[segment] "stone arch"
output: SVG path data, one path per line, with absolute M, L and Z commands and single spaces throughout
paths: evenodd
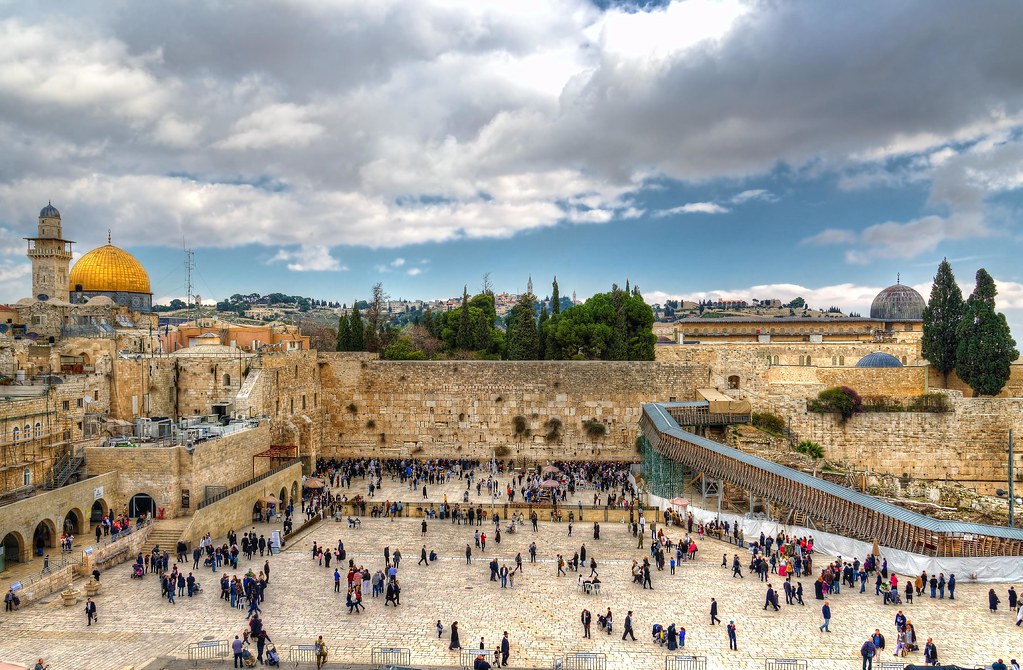
M 56 548 L 58 533 L 53 521 L 49 519 L 42 519 L 36 526 L 33 532 L 33 536 L 32 547 L 36 555 L 42 556 L 47 548 Z
M 90 521 L 95 524 L 101 522 L 103 517 L 109 513 L 109 506 L 103 497 L 94 501 L 90 513 Z
M 258 499 L 253 503 L 252 511 L 252 515 L 251 521 L 256 522 L 261 521 L 263 512 L 263 505 Z
M 739 375 L 730 375 L 727 379 L 728 389 L 740 389 L 740 379 Z
M 289 504 L 294 505 L 295 500 L 300 496 L 300 490 L 298 480 L 292 482 L 289 499 Z
M 135 494 L 129 499 L 128 503 L 129 517 L 136 518 L 150 512 L 155 519 L 157 510 L 155 500 L 152 496 L 144 492 L 140 492 Z
M 224 372 L 223 377 L 223 383 L 222 385 L 226 388 L 231 386 L 231 378 L 230 374 Z
M 18 531 L 9 531 L 3 538 L 2 545 L 5 550 L 5 557 L 7 562 L 23 562 L 30 559 L 30 552 L 26 546 L 23 536 Z
M 82 534 L 88 531 L 88 526 L 83 513 L 81 509 L 77 508 L 71 508 L 64 516 L 62 523 L 62 532 L 66 533 L 70 533 L 77 536 Z
M 278 510 L 282 510 L 287 506 L 288 496 L 288 492 L 286 486 L 282 486 L 279 492 L 278 499 L 279 497 L 280 502 L 278 506 Z

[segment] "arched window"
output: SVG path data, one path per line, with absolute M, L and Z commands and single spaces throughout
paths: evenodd
M 229 374 L 224 374 L 223 377 L 223 386 L 228 388 L 231 384 L 231 378 Z
M 31 428 L 31 424 L 25 424 L 23 431 L 23 437 L 26 442 L 30 441 L 32 436 Z
M 23 486 L 31 486 L 32 482 L 32 473 L 30 468 L 26 467 L 23 471 Z
M 806 363 L 805 361 L 806 366 L 810 366 L 811 364 L 811 358 L 808 354 L 806 357 Z
M 18 444 L 20 435 L 20 430 L 18 426 L 14 426 L 12 432 L 12 440 L 14 444 Z
M 42 436 L 42 429 L 41 422 L 36 422 L 34 428 L 34 439 L 39 440 Z

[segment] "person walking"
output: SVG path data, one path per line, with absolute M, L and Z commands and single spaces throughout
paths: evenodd
M 467 565 L 471 564 L 471 560 L 472 552 L 471 547 L 467 542 L 466 547 L 465 553 L 466 559 L 466 563 Z
M 237 634 L 232 644 L 232 649 L 234 657 L 234 668 L 244 668 L 243 655 L 244 645 Z
M 623 642 L 626 638 L 626 636 L 631 636 L 632 640 L 636 641 L 633 629 L 632 622 L 632 612 L 630 609 L 627 613 L 624 623 L 624 630 L 622 638 Z
M 938 665 L 938 655 L 936 646 L 933 642 L 932 638 L 928 637 L 924 650 L 924 657 L 925 663 L 934 666 Z
M 711 598 L 710 615 L 711 625 L 715 625 L 715 622 L 719 624 L 722 622 L 718 617 L 718 605 L 715 598 Z
M 989 597 L 989 607 L 991 612 L 996 612 L 1000 600 L 997 595 L 993 588 L 989 590 L 988 599 Z
M 584 639 L 591 639 L 591 625 L 592 617 L 590 611 L 587 609 L 583 609 L 581 615 L 581 621 L 583 628 L 584 635 L 583 636 Z
M 822 615 L 824 623 L 818 628 L 822 632 L 830 632 L 829 625 L 832 613 L 831 612 L 829 601 L 826 600 L 822 607 Z
M 451 626 L 449 650 L 461 649 L 458 630 L 458 622 L 454 621 Z
M 316 658 L 316 668 L 318 670 L 326 663 L 328 656 L 328 647 L 321 634 L 314 645 L 314 651 Z
M 427 551 L 425 543 L 421 550 L 421 557 L 418 565 L 425 563 L 429 566 L 429 562 L 427 556 Z
M 861 647 L 860 651 L 862 658 L 862 670 L 872 670 L 872 662 L 873 658 L 876 654 L 877 650 L 872 638 L 868 638 Z
M 729 644 L 729 649 L 737 651 L 737 638 L 736 627 L 734 623 L 734 620 L 730 620 L 729 624 L 726 627 Z
M 950 600 L 955 600 L 954 595 L 956 583 L 956 579 L 954 573 L 951 573 L 948 581 L 947 585 L 949 592 L 949 596 Z
M 95 602 L 92 601 L 91 597 L 87 599 L 85 607 L 85 612 L 87 616 L 87 625 L 91 626 L 92 622 L 97 619 L 97 611 Z
M 736 553 L 733 558 L 732 565 L 732 576 L 733 578 L 737 576 L 740 578 L 744 578 L 744 577 L 741 571 L 741 566 L 739 557 Z
M 507 667 L 510 653 L 510 643 L 508 631 L 504 631 L 500 647 L 501 656 L 500 663 L 501 667 Z

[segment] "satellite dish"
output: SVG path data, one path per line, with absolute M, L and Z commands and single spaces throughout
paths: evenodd
M 47 294 L 42 293 L 37 295 L 37 300 L 43 302 L 48 301 L 49 297 Z
M 0 334 L 2 334 L 8 332 L 9 328 L 10 327 L 6 324 L 0 324 Z

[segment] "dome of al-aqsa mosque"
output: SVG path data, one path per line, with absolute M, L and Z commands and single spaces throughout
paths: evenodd
M 915 290 L 911 287 L 898 283 L 881 291 L 872 302 L 870 310 L 870 318 L 886 321 L 922 321 L 925 304 L 924 298 Z

